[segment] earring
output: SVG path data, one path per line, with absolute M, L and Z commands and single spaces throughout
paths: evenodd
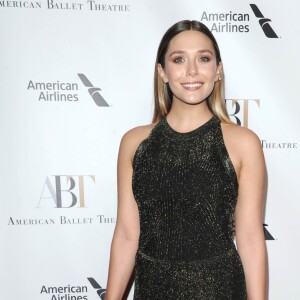
M 221 81 L 219 80 L 221 80 L 221 76 L 218 74 L 217 80 Z

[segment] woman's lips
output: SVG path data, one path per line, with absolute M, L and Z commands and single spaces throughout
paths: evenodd
M 203 82 L 188 82 L 184 83 L 181 83 L 181 85 L 182 85 L 184 89 L 191 91 L 194 91 L 200 89 L 203 84 Z

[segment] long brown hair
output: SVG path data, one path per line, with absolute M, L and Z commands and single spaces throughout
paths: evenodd
M 215 53 L 217 65 L 221 62 L 221 57 L 219 48 L 216 40 L 210 30 L 202 23 L 198 21 L 183 20 L 170 27 L 164 35 L 159 45 L 156 58 L 154 77 L 154 109 L 153 122 L 155 122 L 167 115 L 171 108 L 173 96 L 168 84 L 164 83 L 160 75 L 159 75 L 157 67 L 159 63 L 164 69 L 165 65 L 165 57 L 169 44 L 173 37 L 182 32 L 190 30 L 196 30 L 206 35 L 211 40 Z M 225 105 L 224 90 L 224 74 L 222 69 L 220 72 L 221 80 L 216 81 L 212 92 L 207 99 L 208 106 L 212 113 L 220 120 L 227 123 L 232 123 L 230 119 Z

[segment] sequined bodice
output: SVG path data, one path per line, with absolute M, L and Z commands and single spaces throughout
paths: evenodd
M 232 219 L 236 203 L 238 186 L 236 175 L 224 143 L 220 122 L 216 117 L 212 117 L 209 121 L 200 127 L 188 133 L 180 133 L 173 130 L 169 125 L 166 118 L 162 118 L 152 131 L 149 137 L 141 142 L 135 154 L 133 162 L 133 192 L 138 205 L 140 218 L 140 231 L 139 250 L 145 254 L 158 259 L 172 261 L 186 261 L 201 260 L 220 255 L 234 247 L 232 239 Z

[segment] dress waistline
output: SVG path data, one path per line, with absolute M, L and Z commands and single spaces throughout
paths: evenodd
M 235 247 L 219 255 L 214 256 L 207 258 L 199 260 L 186 261 L 182 261 L 174 260 L 175 261 L 169 260 L 165 260 L 157 259 L 146 254 L 139 250 L 137 251 L 136 258 L 138 258 L 139 257 L 152 262 L 167 266 L 173 265 L 174 266 L 199 266 L 207 264 L 212 263 L 226 259 L 229 257 L 236 256 L 240 257 Z

